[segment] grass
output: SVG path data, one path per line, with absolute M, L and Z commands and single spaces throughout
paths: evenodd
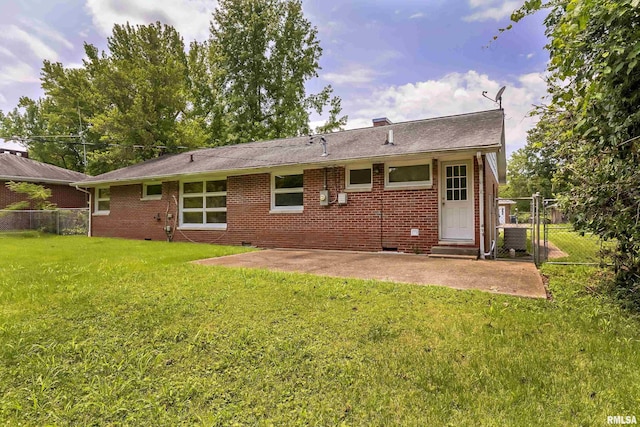
M 553 225 L 549 225 L 548 234 L 548 240 L 554 244 L 568 255 L 567 257 L 552 259 L 548 261 L 561 262 L 588 263 L 600 263 L 601 259 L 600 252 L 602 248 L 611 247 L 612 241 L 604 242 L 596 236 L 589 234 L 581 235 L 573 230 L 570 225 L 563 225 L 559 226 Z
M 370 281 L 326 278 L 307 275 L 193 265 L 188 260 L 240 252 L 246 249 L 205 245 L 99 239 L 74 236 L 55 237 L 32 235 L 28 237 L 0 235 L 0 423 L 8 425 L 392 425 L 604 425 L 608 415 L 640 415 L 640 320 L 623 312 L 604 297 L 591 295 L 585 287 L 599 270 L 586 267 L 546 266 L 554 301 L 525 299 L 478 292 Z

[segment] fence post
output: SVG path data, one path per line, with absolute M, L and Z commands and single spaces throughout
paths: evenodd
M 62 234 L 60 232 L 60 210 L 58 209 L 56 209 L 56 234 L 58 235 Z

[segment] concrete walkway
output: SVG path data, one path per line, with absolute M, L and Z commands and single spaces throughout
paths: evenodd
M 197 261 L 195 263 L 206 265 L 217 265 L 233 267 L 256 268 L 280 271 L 297 272 L 336 277 L 374 279 L 425 285 L 437 285 L 460 289 L 473 289 L 490 292 L 526 297 L 545 298 L 546 294 L 542 280 L 534 264 L 527 262 L 490 261 L 429 258 L 423 255 L 340 251 L 308 250 L 271 249 Z

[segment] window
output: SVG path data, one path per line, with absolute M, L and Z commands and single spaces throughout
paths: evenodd
M 162 195 L 162 183 L 144 183 L 143 186 L 142 200 L 157 200 L 161 199 Z
M 303 209 L 303 173 L 297 174 L 272 174 L 271 185 L 272 201 L 271 205 L 272 211 L 279 212 L 301 212 Z
M 372 187 L 372 169 L 370 165 L 365 167 L 363 166 L 347 166 L 345 170 L 345 174 L 346 182 L 345 188 L 348 190 L 363 190 L 370 191 Z
M 95 194 L 95 213 L 109 214 L 110 209 L 110 187 L 97 187 Z
M 427 187 L 432 186 L 431 161 L 425 162 L 406 162 L 385 164 L 385 187 L 390 188 Z
M 182 183 L 181 194 L 181 212 L 180 225 L 184 228 L 201 228 L 226 229 L 227 223 L 227 209 L 226 205 L 227 193 L 227 179 L 213 180 L 190 182 L 186 182 Z

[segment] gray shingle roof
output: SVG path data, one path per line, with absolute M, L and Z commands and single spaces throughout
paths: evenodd
M 69 170 L 23 157 L 7 153 L 0 153 L 0 180 L 8 180 L 38 182 L 60 184 L 69 184 L 73 182 L 89 179 L 89 176 L 79 172 Z
M 329 156 L 323 157 L 319 137 L 310 145 L 308 136 L 296 137 L 203 149 L 165 156 L 89 178 L 76 184 L 90 186 L 102 183 L 128 182 L 218 172 L 228 173 L 281 166 L 304 165 L 328 165 L 360 159 L 385 158 L 413 154 L 442 152 L 458 150 L 481 149 L 497 151 L 502 147 L 503 135 L 503 110 L 491 110 L 473 113 L 413 121 L 375 127 L 357 129 L 325 134 Z M 394 145 L 385 144 L 389 130 L 393 130 Z

